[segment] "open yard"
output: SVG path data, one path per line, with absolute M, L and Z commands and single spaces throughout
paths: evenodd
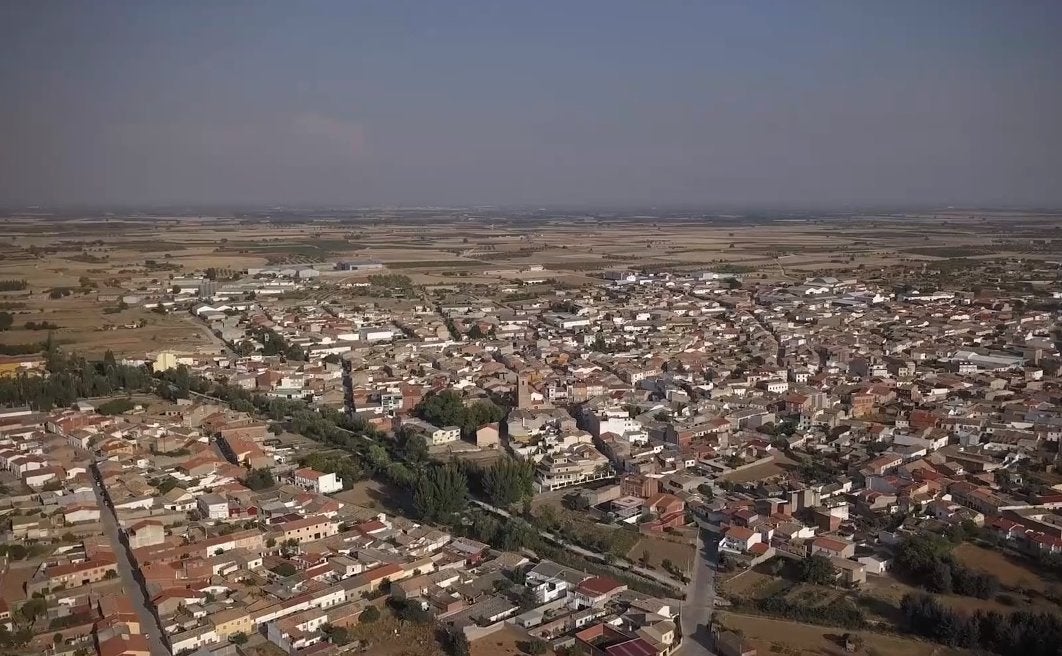
M 662 570 L 664 560 L 669 560 L 679 571 L 688 572 L 692 561 L 695 555 L 695 547 L 689 543 L 674 541 L 659 537 L 642 537 L 627 554 L 627 558 L 633 562 L 642 562 L 645 553 L 649 556 L 648 562 L 651 567 Z
M 951 553 L 960 562 L 970 568 L 990 573 L 998 577 L 1003 587 L 1011 589 L 1021 588 L 1043 592 L 1049 583 L 1044 580 L 1044 574 L 1033 569 L 1028 563 L 1017 557 L 970 543 L 962 543 Z
M 935 598 L 948 607 L 965 612 L 973 612 L 978 610 L 997 611 L 1004 614 L 1018 610 L 1060 612 L 1057 604 L 1039 595 L 1025 596 L 1010 592 L 1004 592 L 993 599 L 980 599 L 975 597 L 949 594 L 934 594 Z M 864 600 L 863 607 L 872 613 L 893 622 L 900 620 L 899 608 L 902 598 L 909 593 L 921 593 L 925 591 L 890 576 L 868 576 L 868 583 L 859 591 Z
M 517 645 L 520 642 L 527 641 L 529 637 L 526 631 L 518 627 L 507 624 L 504 628 L 490 635 L 470 643 L 470 656 L 517 656 L 523 654 Z
M 433 624 L 429 623 L 422 624 L 399 620 L 381 603 L 381 618 L 375 622 L 358 624 L 348 632 L 352 640 L 367 641 L 368 653 L 374 656 L 444 656 L 444 652 L 439 644 Z
M 403 501 L 409 495 L 396 489 L 390 484 L 372 479 L 367 479 L 355 482 L 350 490 L 345 490 L 334 495 L 336 499 L 342 502 L 367 508 L 394 511 L 400 509 Z
M 729 472 L 721 478 L 734 483 L 746 483 L 764 480 L 784 473 L 798 464 L 779 450 L 774 450 L 774 462 L 755 466 L 735 472 Z
M 729 629 L 740 631 L 757 649 L 761 656 L 777 655 L 796 656 L 847 656 L 841 641 L 845 630 L 755 616 L 741 615 L 721 611 L 716 616 L 721 625 Z M 904 637 L 856 631 L 865 641 L 864 653 L 868 656 L 958 656 L 967 652 Z

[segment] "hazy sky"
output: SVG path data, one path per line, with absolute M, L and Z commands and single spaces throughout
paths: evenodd
M 0 203 L 224 203 L 344 205 L 489 204 L 727 205 L 946 204 L 1062 205 L 1062 0 L 762 1 L 485 0 L 290 2 L 7 0 L 0 4 Z

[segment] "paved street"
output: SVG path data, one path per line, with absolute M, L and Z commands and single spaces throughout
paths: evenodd
M 128 597 L 133 603 L 140 621 L 141 631 L 147 640 L 152 655 L 167 655 L 171 653 L 165 646 L 162 636 L 162 632 L 153 614 L 147 606 L 148 602 L 141 587 L 134 575 L 129 552 L 121 540 L 117 520 L 113 509 L 107 504 L 99 481 L 93 471 L 93 485 L 101 513 L 101 522 L 105 533 L 109 539 L 114 551 L 121 580 Z
M 713 535 L 702 528 L 698 535 L 696 564 L 686 591 L 686 598 L 682 607 L 680 616 L 683 642 L 678 652 L 679 656 L 705 656 L 715 653 L 709 648 L 712 644 L 708 629 L 714 604 L 714 572 L 713 564 L 716 560 L 715 548 Z

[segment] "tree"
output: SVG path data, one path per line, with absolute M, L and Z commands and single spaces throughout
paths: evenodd
M 446 521 L 454 514 L 463 510 L 467 506 L 468 490 L 467 477 L 455 464 L 434 465 L 418 477 L 414 485 L 413 496 L 414 506 L 421 517 L 429 521 Z
M 423 437 L 417 430 L 407 426 L 402 428 L 399 432 L 396 448 L 398 456 L 406 463 L 414 468 L 418 468 L 424 465 L 429 459 L 429 452 L 428 447 Z
M 533 495 L 534 469 L 530 462 L 518 461 L 511 458 L 504 458 L 485 470 L 482 477 L 482 484 L 485 492 L 493 505 L 501 507 L 507 507 Z
M 25 558 L 27 554 L 27 550 L 24 545 L 15 543 L 7 546 L 7 556 L 12 560 L 21 560 Z
M 290 563 L 285 562 L 274 567 L 272 571 L 276 573 L 278 576 L 287 577 L 295 575 L 298 571 L 295 566 Z
M 229 641 L 234 644 L 239 645 L 244 645 L 248 640 L 248 636 L 244 633 L 240 632 L 234 634 L 229 637 Z
M 0 331 L 4 331 L 9 330 L 13 323 L 13 315 L 8 312 L 4 311 L 0 313 Z
M 519 642 L 518 647 L 525 653 L 530 654 L 533 656 L 538 656 L 546 653 L 547 649 L 547 646 L 545 642 L 536 638 L 532 638 L 531 640 Z
M 363 623 L 373 623 L 380 619 L 380 613 L 377 607 L 370 605 L 365 608 L 359 615 L 359 621 Z
M 352 640 L 348 630 L 344 627 L 338 627 L 330 624 L 326 624 L 321 627 L 322 632 L 326 635 L 331 643 L 340 646 L 348 644 Z
M 833 564 L 827 557 L 820 555 L 814 555 L 803 560 L 800 564 L 800 578 L 802 581 L 821 585 L 831 585 L 836 579 L 837 571 Z
M 252 490 L 257 491 L 269 489 L 274 486 L 276 482 L 272 472 L 268 468 L 252 469 L 247 475 L 245 479 L 245 485 Z
M 26 620 L 30 624 L 34 623 L 37 618 L 43 615 L 47 612 L 48 604 L 46 600 L 42 597 L 32 597 L 23 604 L 19 610 L 19 612 Z

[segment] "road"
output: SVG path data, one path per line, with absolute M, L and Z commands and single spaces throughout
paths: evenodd
M 208 325 L 204 323 L 198 318 L 189 317 L 189 321 L 193 323 L 200 332 L 209 341 L 213 343 L 219 348 L 221 353 L 230 357 L 236 357 L 236 353 L 232 349 L 229 344 L 222 339 L 213 332 Z
M 630 571 L 659 583 L 675 590 L 681 590 L 687 587 L 685 583 L 666 575 L 637 565 L 625 559 L 616 557 L 612 560 L 610 564 L 624 570 Z M 569 542 L 549 531 L 539 530 L 539 534 L 547 540 L 564 547 L 579 555 L 596 562 L 606 562 L 601 553 L 591 551 Z M 512 515 L 507 511 L 478 500 L 472 499 L 471 502 L 491 512 L 508 519 L 513 519 Z
M 100 510 L 101 522 L 105 534 L 110 541 L 116 558 L 119 574 L 128 597 L 133 604 L 140 622 L 141 632 L 147 640 L 152 655 L 171 655 L 162 638 L 162 630 L 148 605 L 150 602 L 147 598 L 135 575 L 130 553 L 121 537 L 115 512 L 106 501 L 97 473 L 93 466 L 93 486 Z
M 701 528 L 698 534 L 696 563 L 686 590 L 686 597 L 680 612 L 680 621 L 682 633 L 682 642 L 677 654 L 681 656 L 706 656 L 714 654 L 709 629 L 715 599 L 714 582 L 714 565 L 717 559 L 715 539 L 712 534 Z

